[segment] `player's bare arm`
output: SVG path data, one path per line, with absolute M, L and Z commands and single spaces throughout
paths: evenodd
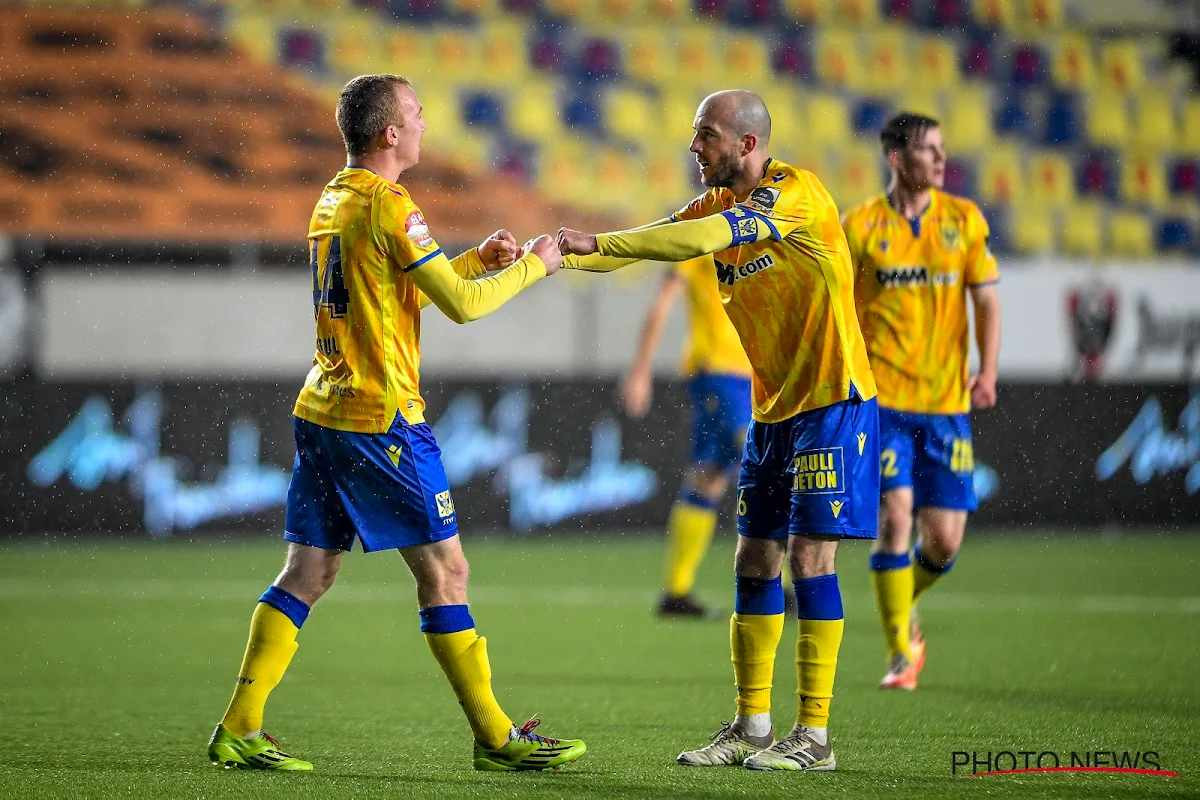
M 683 289 L 683 279 L 673 272 L 669 272 L 662 281 L 648 311 L 639 341 L 637 351 L 629 373 L 622 387 L 622 400 L 626 413 L 632 418 L 643 418 L 649 410 L 652 400 L 652 357 L 673 306 Z
M 1001 335 L 1001 313 L 998 295 L 995 284 L 971 287 L 971 296 L 975 319 L 976 341 L 980 357 L 980 368 L 978 373 L 968 381 L 972 407 L 978 409 L 992 408 L 996 402 L 997 389 L 998 359 Z

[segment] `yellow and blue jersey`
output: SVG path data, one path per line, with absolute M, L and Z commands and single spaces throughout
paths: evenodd
M 967 288 L 998 281 L 998 266 L 988 247 L 988 224 L 977 206 L 967 199 L 934 190 L 927 210 L 914 222 L 897 213 L 884 194 L 848 212 L 842 220 L 856 271 L 855 292 L 859 320 L 878 387 L 880 404 L 889 409 L 927 414 L 960 414 L 969 410 L 968 374 L 969 340 Z
M 731 247 L 714 254 L 715 276 L 722 302 L 752 367 L 754 419 L 769 424 L 849 399 L 855 394 L 865 400 L 875 397 L 876 388 L 854 307 L 854 270 L 835 204 L 815 175 L 773 159 L 768 161 L 763 179 L 742 204 L 726 188 L 711 189 L 671 217 L 675 222 L 724 214 L 734 233 Z M 759 222 L 770 228 L 770 236 L 757 242 Z
M 312 275 L 316 344 L 313 366 L 295 403 L 294 416 L 329 428 L 358 433 L 388 432 L 398 409 L 409 424 L 423 422 L 425 404 L 419 393 L 421 291 L 405 273 L 441 253 L 418 207 L 404 188 L 365 169 L 345 168 L 326 185 L 311 218 L 308 237 Z
M 681 373 L 686 377 L 702 374 L 727 375 L 750 379 L 751 368 L 736 331 L 725 312 L 715 279 L 714 263 L 710 255 L 675 264 L 671 271 L 683 281 L 685 291 L 688 323 L 681 369 Z

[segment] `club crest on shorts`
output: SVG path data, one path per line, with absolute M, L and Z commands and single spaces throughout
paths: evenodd
M 438 514 L 443 519 L 453 516 L 455 512 L 454 504 L 449 490 L 435 494 Z

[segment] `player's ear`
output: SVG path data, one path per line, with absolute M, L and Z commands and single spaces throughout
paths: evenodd
M 741 141 L 741 147 L 742 149 L 740 155 L 743 157 L 754 151 L 757 145 L 757 136 L 751 132 L 742 136 Z

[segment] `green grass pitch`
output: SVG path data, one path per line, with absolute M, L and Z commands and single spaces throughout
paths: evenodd
M 472 567 L 471 611 L 489 644 L 497 696 L 518 722 L 539 711 L 545 733 L 585 737 L 591 751 L 562 773 L 480 774 L 470 769 L 470 733 L 419 632 L 411 579 L 396 554 L 349 555 L 338 585 L 309 617 L 292 668 L 268 706 L 268 727 L 292 751 L 317 763 L 312 774 L 247 773 L 214 769 L 205 759 L 205 743 L 231 691 L 253 604 L 280 566 L 284 545 L 277 540 L 113 543 L 9 542 L 0 552 L 0 798 L 136 798 L 511 797 L 746 797 L 1199 797 L 1200 777 L 1200 536 L 973 536 L 953 573 L 922 602 L 930 657 L 919 692 L 911 695 L 879 692 L 884 656 L 866 573 L 867 545 L 845 545 L 839 559 L 847 620 L 833 708 L 833 734 L 840 765 L 835 773 L 800 774 L 678 767 L 672 759 L 680 749 L 700 746 L 733 710 L 727 623 L 658 622 L 651 613 L 661 569 L 661 537 L 649 533 L 623 536 L 466 540 Z M 1069 773 L 968 778 L 950 775 L 953 751 L 1157 751 L 1162 767 L 1181 777 Z M 794 622 L 788 623 L 776 666 L 774 720 L 785 731 L 794 719 Z M 732 537 L 719 540 L 703 569 L 699 594 L 729 607 Z

